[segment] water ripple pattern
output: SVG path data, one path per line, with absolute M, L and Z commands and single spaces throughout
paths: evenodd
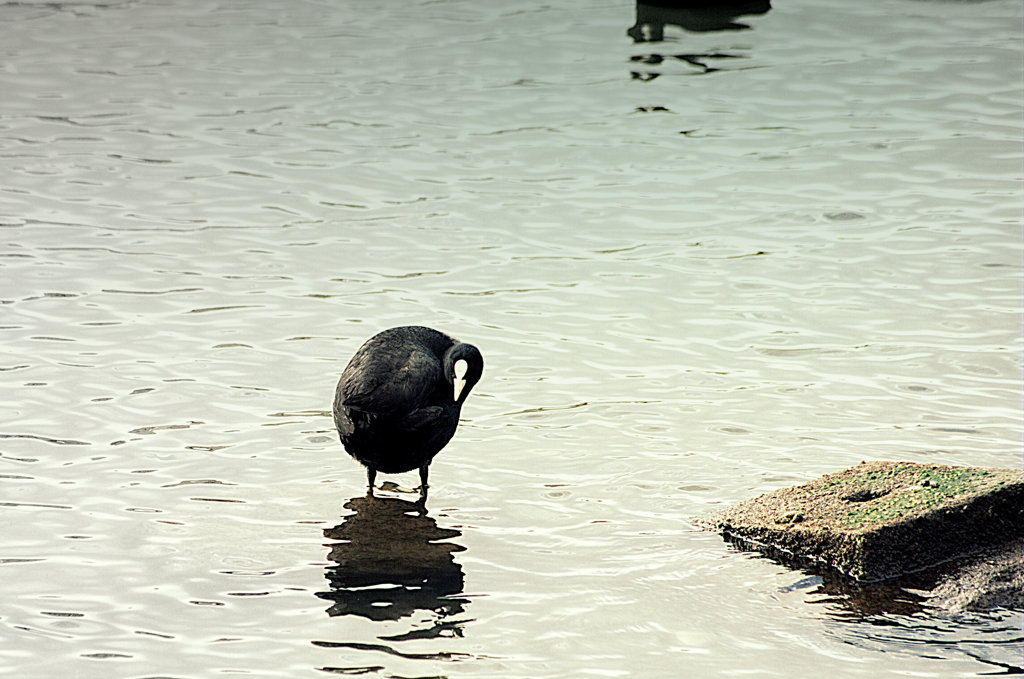
M 865 613 L 812 576 L 734 550 L 692 527 L 697 514 L 873 458 L 1019 468 L 1022 464 L 1021 4 L 1015 0 L 745 3 L 741 13 L 653 15 L 645 3 L 412 2 L 72 0 L 0 3 L 4 58 L 0 84 L 0 506 L 4 519 L 0 666 L 13 677 L 404 676 L 556 677 L 815 676 L 826 665 L 835 677 L 951 676 L 1020 671 L 1022 611 L 959 615 L 922 607 Z M 435 460 L 427 511 L 413 503 L 415 478 L 396 476 L 377 502 L 363 497 L 363 471 L 341 450 L 329 413 L 334 384 L 351 353 L 379 329 L 413 322 L 441 328 L 480 347 L 488 363 L 454 440 Z

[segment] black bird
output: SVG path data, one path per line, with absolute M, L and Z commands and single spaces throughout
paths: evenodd
M 420 326 L 403 326 L 382 331 L 367 341 L 354 355 L 340 377 L 333 406 L 334 421 L 346 451 L 366 467 L 369 491 L 372 495 L 376 473 L 401 473 L 419 468 L 422 496 L 426 496 L 429 463 L 455 433 L 462 405 L 482 374 L 483 360 L 478 349 L 431 328 Z

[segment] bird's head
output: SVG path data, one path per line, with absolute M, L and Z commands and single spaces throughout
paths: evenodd
M 479 380 L 482 374 L 483 366 L 482 356 L 477 348 L 471 344 L 461 343 L 456 343 L 445 353 L 444 364 L 445 376 L 453 386 L 453 401 L 460 404 L 465 400 L 473 387 Z

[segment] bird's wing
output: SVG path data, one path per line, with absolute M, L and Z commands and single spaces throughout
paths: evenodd
M 391 353 L 383 358 L 370 352 L 355 357 L 343 375 L 340 387 L 341 402 L 346 406 L 376 413 L 391 415 L 403 415 L 429 404 L 430 398 L 438 382 L 444 379 L 443 372 L 437 358 L 427 351 L 413 349 L 407 353 L 397 356 Z

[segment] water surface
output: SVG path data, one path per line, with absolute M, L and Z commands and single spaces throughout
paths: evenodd
M 655 42 L 629 3 L 353 2 L 168 2 L 150 1 L 2 4 L 4 69 L 0 76 L 0 347 L 0 505 L 4 514 L 1 666 L 16 677 L 298 677 L 332 673 L 389 677 L 750 676 L 974 676 L 1022 668 L 1022 612 L 952 615 L 926 610 L 860 609 L 819 578 L 735 551 L 691 523 L 708 510 L 870 459 L 1021 467 L 1021 4 L 890 0 L 864 5 L 794 0 L 733 20 L 732 30 L 688 30 L 670 21 Z M 340 448 L 328 412 L 337 375 L 362 341 L 380 329 L 409 322 L 436 326 L 480 346 L 488 364 L 454 440 L 432 466 L 432 492 L 425 513 L 401 487 L 366 501 L 363 472 Z M 390 479 L 412 487 L 416 474 Z

